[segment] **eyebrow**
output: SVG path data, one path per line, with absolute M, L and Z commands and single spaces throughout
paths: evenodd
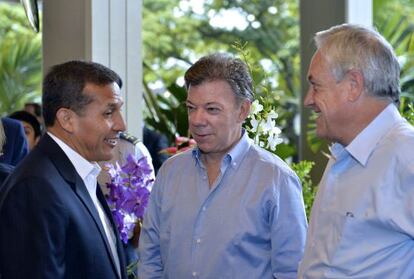
M 111 103 L 107 104 L 107 109 L 111 109 L 114 110 L 119 108 L 122 104 L 122 102 L 120 103 Z
M 223 105 L 217 102 L 209 102 L 201 105 L 203 106 L 214 105 L 218 106 L 222 106 Z M 186 100 L 186 104 L 188 104 L 196 106 L 197 105 L 188 100 Z

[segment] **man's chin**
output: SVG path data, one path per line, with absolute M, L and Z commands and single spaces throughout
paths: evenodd
M 205 146 L 199 145 L 197 145 L 197 146 L 201 153 L 206 154 L 210 153 L 211 151 L 211 149 Z
M 93 160 L 99 162 L 111 161 L 114 157 L 112 153 L 108 154 L 101 154 L 100 156 L 96 156 L 97 160 Z

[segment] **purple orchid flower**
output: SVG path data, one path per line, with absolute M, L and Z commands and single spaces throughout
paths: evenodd
M 105 168 L 112 180 L 107 185 L 109 192 L 106 198 L 118 229 L 121 239 L 124 243 L 128 243 L 128 238 L 131 236 L 138 219 L 143 217 L 146 208 L 148 204 L 150 192 L 149 189 L 151 188 L 153 181 L 151 168 L 146 157 L 143 157 L 138 160 L 129 153 L 126 164 L 120 167 L 118 163 L 114 165 L 106 163 Z

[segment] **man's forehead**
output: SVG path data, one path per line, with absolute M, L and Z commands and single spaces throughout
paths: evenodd
M 112 91 L 113 95 L 116 96 L 120 96 L 121 98 L 121 90 L 119 86 L 116 82 L 104 84 L 96 84 L 91 82 L 87 82 L 84 87 L 83 91 L 86 93 L 94 94 L 98 94 L 98 91 L 108 90 Z

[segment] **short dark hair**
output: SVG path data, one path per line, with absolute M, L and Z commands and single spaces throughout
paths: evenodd
M 29 102 L 24 104 L 26 110 L 26 107 L 33 107 L 33 111 L 36 117 L 41 117 L 42 115 L 42 109 L 40 104 L 38 103 L 33 102 Z
M 36 138 L 40 136 L 41 136 L 41 126 L 39 122 L 35 116 L 30 113 L 26 111 L 17 111 L 9 115 L 9 118 L 15 119 L 17 120 L 26 122 L 31 125 L 34 131 L 35 135 Z
M 247 100 L 251 102 L 254 100 L 252 80 L 248 66 L 241 60 L 224 53 L 217 53 L 202 57 L 187 70 L 184 77 L 187 90 L 188 90 L 190 86 L 196 86 L 204 83 L 202 82 L 220 80 L 227 81 L 231 87 L 235 95 L 237 100 Z
M 81 113 L 85 106 L 89 104 L 93 99 L 85 95 L 83 91 L 87 83 L 103 86 L 115 82 L 122 88 L 122 81 L 118 74 L 103 65 L 94 62 L 78 61 L 74 60 L 60 64 L 51 67 L 44 79 L 43 84 L 43 92 L 42 99 L 44 123 L 46 127 L 54 125 L 57 111 L 61 108 L 69 108 L 77 113 Z

